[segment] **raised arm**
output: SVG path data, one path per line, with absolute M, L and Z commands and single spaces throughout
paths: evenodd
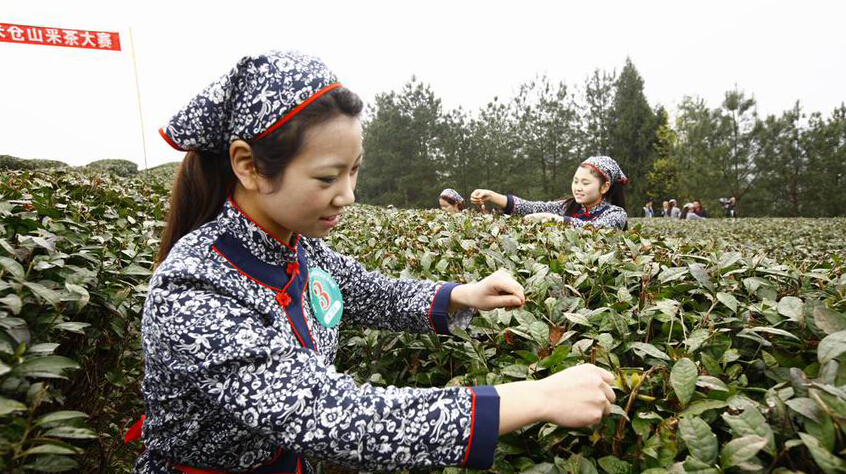
M 539 213 L 549 213 L 564 217 L 566 214 L 565 210 L 566 206 L 565 201 L 530 201 L 511 195 L 506 196 L 507 202 L 503 212 L 507 214 L 520 215 L 527 215 Z

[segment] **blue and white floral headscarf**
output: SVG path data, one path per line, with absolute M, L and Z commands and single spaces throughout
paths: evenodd
M 208 86 L 173 117 L 159 132 L 170 145 L 180 151 L 196 150 L 223 153 L 227 151 L 230 143 L 237 139 L 249 141 L 263 138 L 286 122 L 309 103 L 321 95 L 341 85 L 333 74 L 323 62 L 316 58 L 292 51 L 271 51 L 265 54 L 243 57 L 232 70 Z
M 441 192 L 440 197 L 443 198 L 447 198 L 457 204 L 462 204 L 464 201 L 463 197 L 455 190 L 450 188 L 446 188 Z
M 623 185 L 627 183 L 628 179 L 616 161 L 609 157 L 605 156 L 592 156 L 581 163 L 591 168 L 603 176 L 609 183 L 613 184 L 618 182 Z

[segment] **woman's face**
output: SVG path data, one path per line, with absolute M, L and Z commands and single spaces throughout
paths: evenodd
M 252 213 L 260 213 L 251 217 L 279 237 L 289 236 L 291 232 L 310 237 L 325 237 L 339 222 L 344 208 L 355 203 L 354 191 L 362 159 L 362 128 L 359 118 L 340 115 L 321 124 L 312 127 L 305 134 L 302 149 L 287 166 L 281 178 L 281 182 L 272 183 L 265 179 L 260 180 L 260 192 L 250 194 L 255 203 Z
M 457 204 L 452 204 L 444 199 L 443 198 L 439 198 L 439 203 L 441 210 L 452 213 L 459 212 L 459 210 Z
M 596 177 L 586 166 L 579 166 L 573 178 L 572 187 L 572 193 L 577 203 L 585 205 L 596 205 L 602 198 L 603 193 L 607 191 L 610 186 L 601 182 L 600 178 Z

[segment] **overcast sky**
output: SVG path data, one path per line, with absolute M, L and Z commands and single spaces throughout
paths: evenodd
M 477 109 L 496 96 L 510 98 L 518 85 L 541 73 L 577 86 L 596 68 L 619 71 L 629 55 L 645 81 L 645 92 L 651 105 L 662 104 L 672 110 L 685 95 L 699 95 L 715 108 L 734 85 L 756 97 L 760 115 L 779 114 L 800 99 L 805 111 L 821 111 L 826 116 L 846 99 L 846 1 L 590 1 L 580 2 L 414 1 L 201 2 L 148 0 L 128 2 L 5 0 L 0 11 L 0 23 L 119 32 L 123 50 L 118 52 L 0 42 L 0 154 L 61 160 L 76 165 L 104 158 L 124 158 L 144 165 L 144 150 L 131 51 L 130 27 L 135 45 L 148 167 L 182 158 L 157 135 L 157 128 L 213 79 L 228 71 L 242 56 L 271 49 L 297 49 L 321 57 L 347 86 L 369 101 L 378 93 L 399 89 L 413 74 L 430 85 L 447 108 Z

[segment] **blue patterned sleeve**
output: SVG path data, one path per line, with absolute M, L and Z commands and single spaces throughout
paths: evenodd
M 215 293 L 205 282 L 166 277 L 150 291 L 149 299 L 155 306 L 147 321 L 148 346 L 159 348 L 159 357 L 167 357 L 169 370 L 187 378 L 207 399 L 207 403 L 231 415 L 239 423 L 287 450 L 357 469 L 384 471 L 454 466 L 483 469 L 492 465 L 498 430 L 499 398 L 494 388 L 487 386 L 435 389 L 359 386 L 348 376 L 340 373 L 315 352 L 292 344 L 278 328 L 268 325 L 235 299 Z
M 624 209 L 619 207 L 613 206 L 594 219 L 589 221 L 584 221 L 576 218 L 564 217 L 573 227 L 582 227 L 589 226 L 607 228 L 613 228 L 622 230 L 626 228 L 627 220 L 627 215 Z
M 520 215 L 525 215 L 544 212 L 547 212 L 563 216 L 565 215 L 565 201 L 551 201 L 547 202 L 541 201 L 528 201 L 518 197 L 509 194 L 507 204 L 503 211 L 505 214 Z
M 470 308 L 452 313 L 448 311 L 452 291 L 458 284 L 453 282 L 439 283 L 424 280 L 396 279 L 387 277 L 376 271 L 369 271 L 353 258 L 342 255 L 328 248 L 322 241 L 314 239 L 309 241 L 312 249 L 311 256 L 321 268 L 329 272 L 338 283 L 344 300 L 344 324 L 353 327 L 365 327 L 398 331 L 424 333 L 433 331 L 442 334 L 450 334 L 450 328 L 466 328 L 475 313 L 474 309 Z

